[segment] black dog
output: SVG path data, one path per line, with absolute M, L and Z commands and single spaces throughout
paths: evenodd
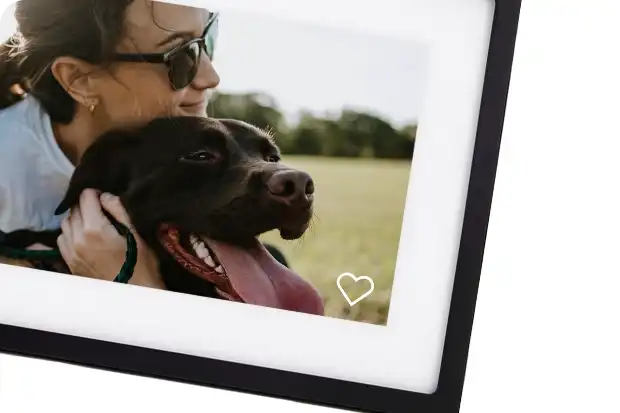
M 269 134 L 244 122 L 233 120 L 190 117 L 159 118 L 140 128 L 112 131 L 99 138 L 85 153 L 71 180 L 68 191 L 55 212 L 60 215 L 76 204 L 82 191 L 89 188 L 118 195 L 128 213 L 137 232 L 157 254 L 164 283 L 170 291 L 225 299 L 318 314 L 323 314 L 323 304 L 316 291 L 304 280 L 276 260 L 256 238 L 261 234 L 277 228 L 283 238 L 291 240 L 301 237 L 309 226 L 313 213 L 314 183 L 307 173 L 280 164 L 280 152 Z

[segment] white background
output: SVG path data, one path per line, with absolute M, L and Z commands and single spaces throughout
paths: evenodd
M 618 330 L 620 271 L 620 201 L 618 180 L 620 176 L 618 115 L 620 90 L 618 48 L 620 40 L 620 5 L 610 0 L 524 0 L 496 189 L 461 412 L 620 412 L 620 402 L 615 394 L 620 386 L 620 363 Z M 0 360 L 0 411 L 14 413 L 49 411 L 77 412 L 144 411 L 152 412 L 255 411 L 281 412 L 330 411 L 323 408 L 203 388 L 2 356 Z

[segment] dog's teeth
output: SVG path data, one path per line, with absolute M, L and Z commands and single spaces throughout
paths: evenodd
M 190 235 L 190 241 L 192 245 L 196 245 L 199 241 L 199 238 L 195 235 Z
M 204 260 L 208 266 L 213 267 L 211 268 L 215 267 L 215 263 L 209 254 Z
M 202 245 L 203 248 L 202 248 L 204 252 L 204 256 L 201 258 L 207 259 L 205 258 L 210 258 L 210 252 L 208 248 L 203 244 Z
M 215 268 L 215 271 L 218 273 L 223 273 L 224 271 L 223 267 L 220 264 L 219 266 Z
M 207 249 L 202 242 L 198 242 L 195 247 L 195 250 L 198 256 L 202 259 L 203 259 L 209 256 L 209 254 Z

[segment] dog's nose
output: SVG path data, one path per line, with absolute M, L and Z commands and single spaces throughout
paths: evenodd
M 275 172 L 268 180 L 267 185 L 270 195 L 280 201 L 291 203 L 299 201 L 307 201 L 309 195 L 314 194 L 314 184 L 310 175 L 302 171 L 289 170 Z

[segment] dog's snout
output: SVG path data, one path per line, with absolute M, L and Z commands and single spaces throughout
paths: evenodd
M 280 201 L 291 203 L 308 200 L 308 196 L 314 194 L 314 183 L 310 175 L 302 171 L 290 170 L 276 171 L 269 179 L 267 183 L 267 187 L 270 195 Z

